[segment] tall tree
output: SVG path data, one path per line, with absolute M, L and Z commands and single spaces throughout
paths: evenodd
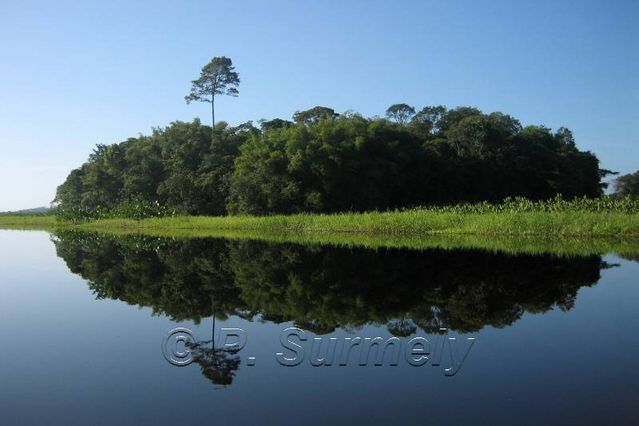
M 197 80 L 192 81 L 191 92 L 185 98 L 187 104 L 193 101 L 207 102 L 211 103 L 212 122 L 213 128 L 215 125 L 215 116 L 214 107 L 215 95 L 227 95 L 236 97 L 239 93 L 237 88 L 240 82 L 239 75 L 234 69 L 231 59 L 224 56 L 220 57 L 215 57 L 207 64 L 202 68 L 200 76 Z

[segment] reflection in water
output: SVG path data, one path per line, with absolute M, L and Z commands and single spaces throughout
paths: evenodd
M 215 348 L 210 340 L 203 342 L 198 342 L 189 346 L 193 358 L 193 362 L 197 363 L 200 367 L 202 374 L 214 384 L 224 386 L 232 384 L 235 373 L 239 368 L 240 364 L 240 360 L 238 355 L 234 355 L 226 350 Z
M 473 250 L 380 250 L 213 239 L 119 238 L 69 232 L 51 237 L 45 233 L 1 233 L 0 338 L 6 350 L 0 352 L 0 409 L 3 424 L 142 423 L 173 424 L 213 419 L 220 424 L 417 424 L 521 424 L 527 421 L 545 424 L 636 424 L 639 389 L 637 315 L 639 263 L 622 259 L 619 255 L 564 257 L 542 255 L 538 244 L 529 255 Z M 429 358 L 419 369 L 409 362 L 411 340 L 424 339 Z M 282 339 L 294 324 L 310 332 L 291 337 L 302 349 L 291 351 Z M 381 352 L 392 338 L 401 343 Z M 217 350 L 236 346 L 242 349 L 233 353 Z M 437 333 L 439 326 L 451 329 L 449 334 Z M 630 259 L 637 249 L 620 253 Z M 508 253 L 524 253 L 505 246 Z
M 596 283 L 605 264 L 599 256 L 563 258 L 546 255 L 514 255 L 472 250 L 445 251 L 437 250 L 416 251 L 393 249 L 375 250 L 217 239 L 170 239 L 139 236 L 109 237 L 72 231 L 61 233 L 53 238 L 58 254 L 73 272 L 82 276 L 97 297 L 121 300 L 130 304 L 148 307 L 177 321 L 190 320 L 197 322 L 209 316 L 224 319 L 231 315 L 279 323 L 292 321 L 299 327 L 321 335 L 339 328 L 350 330 L 368 324 L 385 326 L 393 336 L 409 336 L 421 330 L 427 333 L 440 333 L 443 327 L 464 333 L 477 331 L 486 326 L 503 327 L 512 324 L 526 312 L 537 313 L 553 309 L 570 310 L 580 287 Z M 217 385 L 231 385 L 241 361 L 236 354 L 214 347 L 213 335 L 210 341 L 194 342 L 189 348 L 203 375 Z
M 190 351 L 191 358 L 193 362 L 199 365 L 201 373 L 214 384 L 225 387 L 232 384 L 236 372 L 239 368 L 241 361 L 236 351 L 232 351 L 215 347 L 215 312 L 212 313 L 213 325 L 211 331 L 211 340 L 190 342 L 186 344 Z
M 277 322 L 292 321 L 298 326 L 318 334 L 325 334 L 338 328 L 352 329 L 368 324 L 385 325 L 393 335 L 408 336 L 420 329 L 428 333 L 438 332 L 442 326 L 459 332 L 475 332 L 486 326 L 503 327 L 512 324 L 526 312 L 537 313 L 553 309 L 570 310 L 580 287 L 596 283 L 605 264 L 599 256 L 563 258 L 546 255 L 514 255 L 468 250 L 452 251 L 436 250 L 416 251 L 392 249 L 375 250 L 217 239 L 167 239 L 139 236 L 107 237 L 75 232 L 64 232 L 54 238 L 57 254 L 64 259 L 70 269 L 84 278 L 98 298 L 118 299 L 134 305 L 146 306 L 177 321 L 192 320 L 197 322 L 216 313 L 216 317 L 224 319 L 231 315 Z

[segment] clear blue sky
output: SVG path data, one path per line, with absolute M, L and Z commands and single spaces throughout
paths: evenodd
M 485 111 L 504 111 L 520 119 L 523 124 L 543 124 L 553 128 L 565 126 L 573 130 L 579 147 L 597 153 L 603 167 L 626 173 L 639 169 L 639 1 L 509 1 L 426 1 L 323 0 L 311 1 L 76 1 L 3 1 L 0 9 L 0 211 L 47 205 L 68 172 L 82 163 L 97 143 L 114 143 L 177 120 L 190 120 L 197 116 L 209 122 L 208 104 L 185 104 L 183 97 L 202 66 L 214 56 L 231 56 L 242 79 L 239 98 L 223 98 L 217 103 L 216 118 L 233 124 L 263 118 L 289 118 L 294 111 L 318 105 L 330 106 L 339 112 L 352 109 L 367 115 L 382 115 L 390 103 L 405 102 L 418 107 L 437 104 L 478 106 Z

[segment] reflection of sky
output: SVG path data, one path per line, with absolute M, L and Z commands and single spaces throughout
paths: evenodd
M 207 104 L 187 106 L 182 99 L 203 64 L 215 55 L 230 55 L 242 77 L 239 99 L 219 99 L 216 117 L 233 123 L 276 117 L 289 118 L 295 110 L 321 105 L 333 106 L 338 112 L 353 109 L 367 115 L 382 115 L 390 104 L 403 101 L 418 107 L 434 104 L 477 106 L 486 111 L 503 111 L 514 115 L 525 124 L 544 124 L 555 129 L 563 125 L 573 130 L 579 147 L 595 152 L 601 158 L 603 167 L 627 173 L 636 170 L 639 153 L 637 126 L 639 111 L 636 71 L 639 65 L 639 3 L 633 1 L 527 2 L 429 1 L 381 2 L 329 0 L 305 5 L 288 2 L 190 2 L 188 7 L 169 1 L 116 2 L 4 2 L 0 16 L 0 54 L 0 150 L 0 211 L 46 205 L 68 172 L 86 160 L 96 143 L 113 143 L 177 120 L 211 117 Z

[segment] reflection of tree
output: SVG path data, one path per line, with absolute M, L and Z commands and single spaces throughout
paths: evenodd
M 212 336 L 210 341 L 198 341 L 187 345 L 191 352 L 192 360 L 200 366 L 201 373 L 214 384 L 222 386 L 226 386 L 232 384 L 236 372 L 239 368 L 241 362 L 239 357 L 229 350 L 223 349 L 215 348 L 215 305 L 213 304 L 212 326 L 211 330 Z
M 221 349 L 200 347 L 196 345 L 191 349 L 193 356 L 193 361 L 200 366 L 202 374 L 215 384 L 224 386 L 231 385 L 236 371 L 239 368 L 240 362 L 239 356 L 231 356 L 229 352 Z
M 193 361 L 199 365 L 202 373 L 206 377 L 213 383 L 217 385 L 226 386 L 232 384 L 236 372 L 239 368 L 240 364 L 240 360 L 239 356 L 235 355 L 230 351 L 214 347 L 214 336 L 211 341 L 202 341 L 193 343 L 188 345 Z
M 375 250 L 212 239 L 177 240 L 140 237 L 110 238 L 66 231 L 55 240 L 57 251 L 72 271 L 84 277 L 98 297 L 106 297 L 152 308 L 157 314 L 165 314 L 177 320 L 198 320 L 213 315 L 213 300 L 217 318 L 236 314 L 248 319 L 258 314 L 262 320 L 276 322 L 293 321 L 299 326 L 319 334 L 331 332 L 337 327 L 353 328 L 368 324 L 385 325 L 395 335 L 409 335 L 420 329 L 433 333 L 444 327 L 464 332 L 476 331 L 486 326 L 504 327 L 518 320 L 524 312 L 538 313 L 555 308 L 567 310 L 573 306 L 578 288 L 598 282 L 602 265 L 600 256 L 564 258 L 547 255 L 510 255 L 472 250 L 437 250 L 417 251 L 390 249 Z
M 121 300 L 128 303 L 152 308 L 155 313 L 168 315 L 176 321 L 187 320 L 199 321 L 212 315 L 212 300 L 216 301 L 216 308 L 220 318 L 233 314 L 243 316 L 243 305 L 233 284 L 233 278 L 228 268 L 228 250 L 223 240 L 197 240 L 181 241 L 140 236 L 108 237 L 72 231 L 59 234 L 54 240 L 58 255 L 64 259 L 71 271 L 80 275 L 88 281 L 89 286 L 98 298 L 107 298 Z
M 245 303 L 254 310 L 295 320 L 298 325 L 313 323 L 317 329 L 330 330 L 337 326 L 357 327 L 368 323 L 387 324 L 391 332 L 400 335 L 411 333 L 415 326 L 431 332 L 446 327 L 463 331 L 475 331 L 487 325 L 502 327 L 513 323 L 525 312 L 542 312 L 557 307 L 566 310 L 572 307 L 578 288 L 598 282 L 601 265 L 600 256 L 561 258 L 545 255 L 521 255 L 517 256 L 469 250 L 448 251 L 364 250 L 328 247 L 305 247 L 287 244 L 275 245 L 261 242 L 241 241 L 230 244 L 230 256 L 236 284 Z
M 416 332 L 417 328 L 416 324 L 412 320 L 408 318 L 399 318 L 401 319 L 392 320 L 388 322 L 387 327 L 388 331 L 393 335 L 403 337 L 409 336 Z

